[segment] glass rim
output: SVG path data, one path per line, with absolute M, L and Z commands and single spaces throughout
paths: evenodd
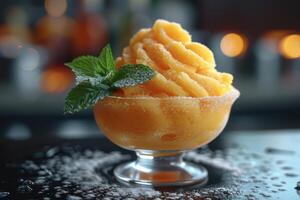
M 131 100 L 152 100 L 156 99 L 169 100 L 173 99 L 192 100 L 216 100 L 231 97 L 237 98 L 240 96 L 240 92 L 236 88 L 232 86 L 232 88 L 228 93 L 227 91 L 224 95 L 218 96 L 211 96 L 199 97 L 181 96 L 173 96 L 161 97 L 143 96 L 126 97 L 114 96 L 110 96 L 104 97 L 108 99 Z

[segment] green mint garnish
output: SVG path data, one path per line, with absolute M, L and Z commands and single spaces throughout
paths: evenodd
M 65 103 L 65 112 L 68 113 L 77 112 L 83 109 L 89 108 L 90 107 L 94 105 L 98 100 L 102 99 L 106 96 L 111 94 L 111 92 L 107 86 L 106 87 L 102 87 L 99 85 L 92 85 L 91 83 L 87 82 L 80 82 L 76 87 L 71 90 L 66 98 Z
M 128 87 L 143 83 L 154 75 L 153 71 L 150 67 L 140 64 L 130 65 L 132 64 L 127 64 L 125 65 L 124 65 L 117 71 L 113 77 L 113 81 L 112 86 L 118 88 Z
M 115 71 L 116 70 L 113 56 L 111 48 L 109 44 L 105 46 L 101 51 L 99 55 L 99 60 L 101 64 L 101 65 L 103 68 L 108 70 L 108 72 L 113 71 Z
M 66 63 L 64 64 L 67 66 L 72 69 L 72 70 L 75 74 L 76 75 L 84 77 L 97 77 L 98 75 L 102 76 L 105 75 L 106 71 L 106 68 L 102 67 L 102 63 L 101 63 L 99 58 L 94 56 L 88 56 L 90 55 L 86 56 L 81 56 L 77 58 L 75 58 L 72 62 Z
M 122 66 L 118 69 L 116 69 L 110 45 L 106 45 L 102 50 L 98 57 L 92 56 L 81 56 L 75 59 L 71 62 L 66 63 L 65 65 L 72 69 L 76 76 L 77 84 L 68 94 L 65 100 L 64 113 L 74 113 L 91 107 L 97 103 L 100 100 L 107 96 L 111 95 L 113 91 L 120 88 L 134 86 L 138 84 L 141 84 L 151 79 L 155 74 L 154 70 L 149 67 L 142 64 L 127 64 Z

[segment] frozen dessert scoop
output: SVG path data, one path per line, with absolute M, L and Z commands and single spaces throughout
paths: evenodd
M 169 22 L 164 20 L 156 20 L 152 28 L 146 29 L 142 29 L 133 36 L 130 41 L 128 46 L 124 48 L 121 56 L 116 59 L 116 63 L 117 67 L 126 64 L 135 64 L 139 63 L 149 66 L 156 71 L 156 75 L 149 81 L 143 84 L 122 89 L 123 93 L 117 95 L 130 96 L 189 96 L 193 97 L 220 96 L 224 94 L 232 89 L 231 84 L 233 78 L 231 74 L 218 72 L 215 68 L 216 65 L 213 54 L 209 48 L 202 44 L 197 42 L 192 42 L 190 34 L 178 24 Z

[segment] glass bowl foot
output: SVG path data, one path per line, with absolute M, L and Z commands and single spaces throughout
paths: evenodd
M 114 170 L 114 174 L 119 181 L 124 183 L 131 184 L 129 183 L 136 184 L 148 185 L 157 187 L 164 186 L 178 186 L 198 184 L 203 184 L 207 182 L 208 178 L 208 174 L 206 169 L 202 166 L 187 162 L 182 160 L 182 152 L 176 151 L 159 151 L 137 150 L 137 160 L 119 165 Z

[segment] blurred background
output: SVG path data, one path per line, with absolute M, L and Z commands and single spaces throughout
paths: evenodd
M 300 0 L 253 0 L 249 1 L 227 0 L 162 0 L 24 0 L 0 0 L 0 138 L 11 140 L 26 140 L 30 138 L 80 138 L 100 135 L 93 120 L 92 112 L 88 111 L 70 116 L 63 116 L 63 106 L 64 98 L 74 83 L 74 77 L 72 72 L 62 64 L 81 54 L 98 54 L 99 50 L 108 42 L 112 45 L 115 57 L 117 56 L 133 34 L 142 27 L 150 27 L 155 19 L 160 18 L 180 23 L 192 34 L 194 41 L 201 42 L 211 48 L 214 53 L 219 70 L 232 73 L 235 77 L 234 84 L 241 92 L 241 97 L 235 105 L 227 130 L 295 129 L 300 127 Z

